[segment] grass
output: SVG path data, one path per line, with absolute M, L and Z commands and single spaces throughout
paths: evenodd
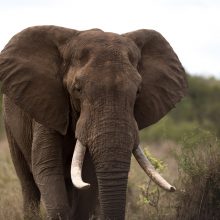
M 177 208 L 178 212 L 177 219 L 185 220 L 190 219 L 201 220 L 216 220 L 220 219 L 220 141 L 214 136 L 210 132 L 201 130 L 197 130 L 187 136 L 184 141 L 181 151 L 176 154 L 177 159 L 179 162 L 179 166 L 180 170 L 179 175 L 179 186 L 181 189 L 177 195 Z
M 0 144 L 0 208 L 0 219 L 11 220 L 22 220 L 22 203 L 21 190 L 20 185 L 13 166 L 10 156 L 6 141 L 1 141 Z

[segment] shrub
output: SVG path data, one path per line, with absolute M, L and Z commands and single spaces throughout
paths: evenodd
M 176 157 L 179 163 L 179 169 L 180 173 L 179 178 L 179 189 L 182 189 L 177 192 L 176 202 L 177 200 L 177 214 L 176 219 L 185 220 L 193 219 L 197 220 L 215 220 L 220 219 L 220 144 L 219 140 L 214 137 L 211 133 L 203 130 L 197 129 L 196 131 L 186 136 L 183 140 L 182 146 L 180 152 L 176 153 Z
M 140 133 L 140 137 L 143 142 L 160 142 L 164 140 L 169 140 L 176 141 L 181 140 L 184 134 L 190 133 L 191 132 L 196 129 L 199 125 L 197 121 L 179 121 L 178 123 L 169 115 L 160 120 L 160 122 L 141 131 Z

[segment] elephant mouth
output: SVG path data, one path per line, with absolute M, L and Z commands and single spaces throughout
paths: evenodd
M 85 154 L 86 150 L 86 147 L 78 140 L 77 140 L 72 160 L 71 169 L 71 178 L 74 186 L 79 189 L 84 190 L 89 188 L 90 184 L 83 181 L 82 178 L 82 167 Z M 133 150 L 133 154 L 136 159 L 141 167 L 148 176 L 159 186 L 163 189 L 170 192 L 175 192 L 176 188 L 170 184 L 159 174 L 145 155 L 143 151 L 139 145 L 137 148 Z

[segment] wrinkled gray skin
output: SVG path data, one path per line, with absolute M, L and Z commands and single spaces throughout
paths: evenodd
M 71 219 L 84 220 L 89 219 L 96 211 L 98 202 L 101 210 L 96 213 L 102 219 L 124 220 L 125 213 L 127 181 L 132 151 L 139 145 L 138 130 L 158 121 L 162 117 L 184 96 L 186 88 L 186 79 L 184 70 L 176 55 L 166 40 L 157 32 L 150 30 L 141 30 L 122 35 L 107 33 L 97 29 L 80 32 L 70 29 L 53 26 L 30 27 L 14 36 L 0 55 L 0 78 L 4 95 L 4 120 L 13 161 L 21 183 L 24 202 L 24 211 L 25 219 L 39 219 L 39 203 L 41 197 L 45 204 L 47 212 L 48 219 L 58 219 L 67 220 Z M 76 139 L 80 140 L 87 148 L 83 166 L 83 180 L 91 184 L 90 190 L 80 191 L 73 187 L 70 175 L 70 166 Z

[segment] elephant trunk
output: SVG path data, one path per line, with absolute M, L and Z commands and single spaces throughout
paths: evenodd
M 126 196 L 128 176 L 128 171 L 129 173 L 133 146 L 134 146 L 136 135 L 136 131 L 129 122 L 117 120 L 104 120 L 105 126 L 101 126 L 103 122 L 101 122 L 98 130 L 91 136 L 90 143 L 90 148 L 89 148 L 95 168 L 97 177 L 99 194 L 100 205 L 101 219 L 117 220 L 121 220 L 125 219 Z
M 128 172 L 97 172 L 98 183 L 99 187 L 99 195 L 101 210 L 101 219 L 117 220 L 121 220 L 125 219 L 126 194 L 127 186 Z
M 138 135 L 137 131 L 137 127 L 132 115 L 125 110 L 122 111 L 120 106 L 113 104 L 115 100 L 112 100 L 108 103 L 105 98 L 104 102 L 97 102 L 89 112 L 90 117 L 89 120 L 83 110 L 77 123 L 76 136 L 88 149 L 94 165 L 97 177 L 100 206 L 101 219 L 109 219 L 122 220 L 125 218 L 126 196 L 128 173 L 130 168 L 130 164 L 133 147 L 137 144 L 137 139 Z M 100 106 L 104 107 L 100 110 Z

